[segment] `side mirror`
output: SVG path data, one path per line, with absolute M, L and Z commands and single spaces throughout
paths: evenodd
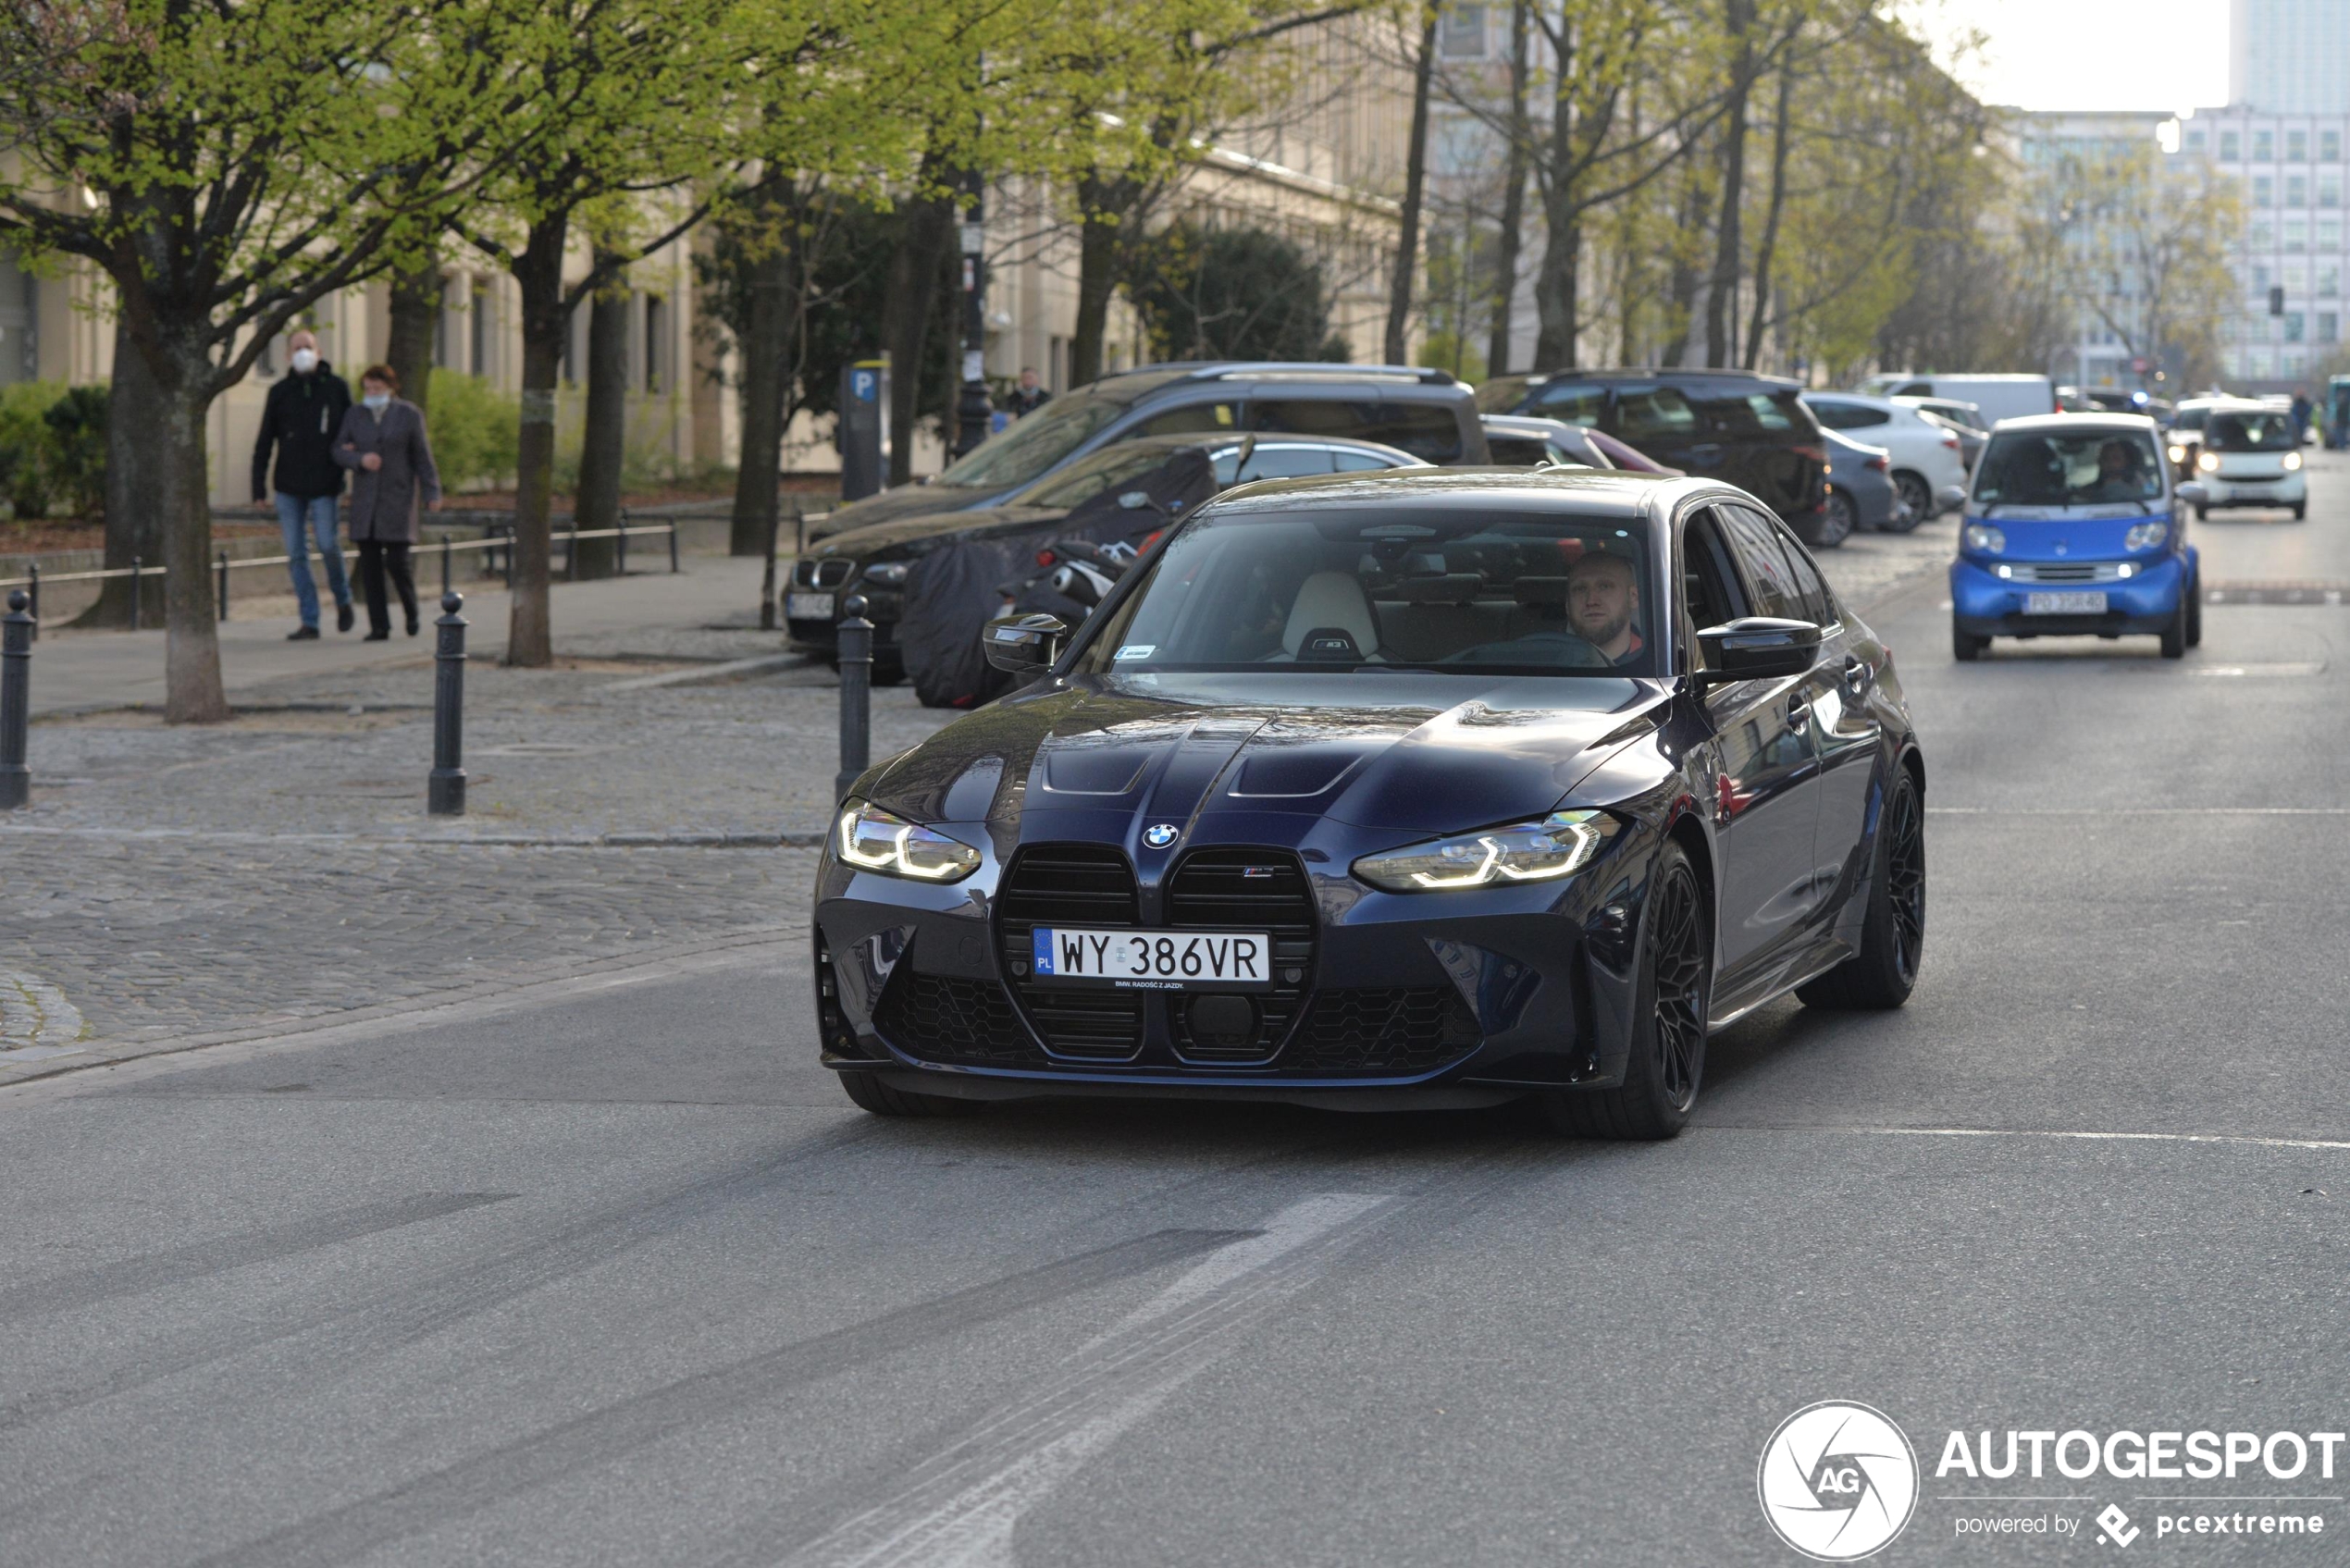
M 1935 500 L 1938 512 L 1961 509 L 1966 500 L 1966 491 L 1962 486 L 1951 485 L 1943 487 L 1936 491 Z
M 2187 481 L 2175 485 L 2173 494 L 2179 503 L 2191 507 L 2202 506 L 2208 503 L 2209 491 L 2204 484 L 2195 481 Z
M 1697 688 L 1739 681 L 1801 676 L 1816 663 L 1822 642 L 1822 628 L 1811 623 L 1766 617 L 1747 617 L 1699 631 L 1697 636 L 1708 667 L 1694 673 Z
M 992 666 L 1011 674 L 1033 678 L 1050 670 L 1066 646 L 1070 629 L 1059 617 L 1042 612 L 1004 615 L 987 622 L 981 635 L 985 658 Z
M 1152 500 L 1147 492 L 1143 490 L 1132 490 L 1119 494 L 1117 504 L 1123 510 L 1142 510 L 1152 506 Z

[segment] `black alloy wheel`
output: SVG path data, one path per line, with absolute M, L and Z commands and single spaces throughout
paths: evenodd
M 1915 987 L 1922 958 L 1925 920 L 1926 878 L 1921 795 L 1908 768 L 1897 766 L 1884 802 L 1860 950 L 1853 957 L 1798 989 L 1798 996 L 1808 1006 L 1827 1008 L 1887 1009 L 1903 1006 Z
M 1936 513 L 1933 490 L 1923 476 L 1910 471 L 1899 471 L 1893 475 L 1894 482 L 1902 499 L 1908 505 L 1914 525 L 1930 520 Z
M 1549 1093 L 1537 1102 L 1552 1128 L 1570 1134 L 1622 1140 L 1662 1140 L 1681 1131 L 1701 1085 L 1712 978 L 1711 925 L 1704 895 L 1684 850 L 1669 840 L 1659 852 L 1649 896 L 1633 1034 L 1621 1083 L 1609 1089 Z
M 2202 592 L 2198 572 L 2191 576 L 2187 587 L 2187 613 L 2185 641 L 2187 648 L 2198 647 L 2202 639 Z
M 2189 615 L 2189 596 L 2183 590 L 2169 625 L 2159 633 L 2159 653 L 2164 660 L 2183 659 L 2188 646 Z

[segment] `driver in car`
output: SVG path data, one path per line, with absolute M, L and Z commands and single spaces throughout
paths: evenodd
M 1573 631 L 1599 649 L 1613 664 L 1626 664 L 1638 658 L 1644 645 L 1631 623 L 1640 605 L 1637 568 L 1632 561 L 1622 555 L 1592 551 L 1583 554 L 1569 571 L 1567 585 L 1567 618 Z
M 2147 488 L 2139 468 L 2139 453 L 2133 443 L 2119 439 L 2103 442 L 2098 453 L 2099 474 L 2093 494 L 2098 501 L 2128 501 L 2144 499 Z

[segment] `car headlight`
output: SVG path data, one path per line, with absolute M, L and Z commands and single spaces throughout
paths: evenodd
M 848 865 L 884 874 L 939 883 L 957 881 L 977 870 L 983 859 L 977 849 L 861 801 L 851 801 L 837 822 L 836 850 Z
M 896 585 L 903 582 L 909 569 L 909 562 L 883 562 L 867 565 L 862 574 L 865 582 L 885 585 Z
M 2195 461 L 2198 470 L 2205 473 L 2215 473 L 2220 465 L 2219 456 L 2214 452 L 2206 451 L 2200 453 Z
M 2004 551 L 2006 542 L 2003 530 L 1994 525 L 1982 523 L 1972 523 L 1965 525 L 1963 532 L 1964 546 L 1968 550 L 1983 554 L 1998 554 Z
M 2133 551 L 2155 549 L 2162 544 L 2168 537 L 2170 525 L 2167 521 L 2151 521 L 2134 525 L 2126 531 L 2124 541 L 2125 549 Z
M 1589 862 L 1615 828 L 1614 821 L 1602 811 L 1574 810 L 1553 813 L 1540 821 L 1514 825 L 1429 842 L 1357 860 L 1352 867 L 1356 877 L 1386 891 L 1404 893 L 1467 889 L 1565 878 Z
M 2168 448 L 2168 458 L 2174 464 L 2183 462 L 2185 457 L 2185 449 L 2183 445 L 2173 444 Z
M 2282 459 L 2282 466 L 2287 471 L 2298 470 L 2302 466 L 2303 461 L 2301 454 L 2297 451 L 2288 451 Z

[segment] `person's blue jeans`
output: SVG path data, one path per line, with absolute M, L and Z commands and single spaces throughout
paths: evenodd
M 307 556 L 315 535 L 316 549 L 322 554 L 328 585 L 337 607 L 350 604 L 352 597 L 339 542 L 339 497 L 301 498 L 277 491 L 275 498 L 285 551 L 303 625 L 315 627 L 319 623 L 320 607 Z

